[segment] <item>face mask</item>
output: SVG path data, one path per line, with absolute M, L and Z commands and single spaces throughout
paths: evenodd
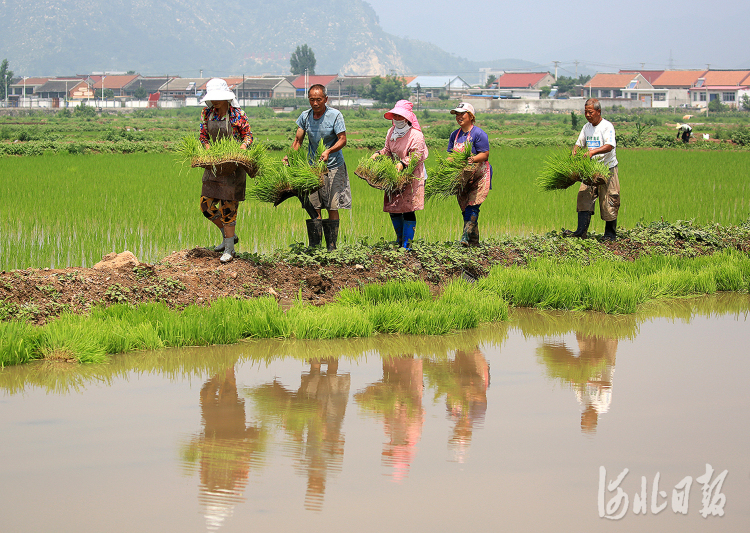
M 402 129 L 406 127 L 407 125 L 407 121 L 405 120 L 394 120 L 393 122 L 395 127 L 399 129 Z

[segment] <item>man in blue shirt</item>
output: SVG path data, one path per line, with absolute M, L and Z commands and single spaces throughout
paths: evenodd
M 311 218 L 307 223 L 308 235 L 311 247 L 319 245 L 321 241 L 321 230 L 325 237 L 328 251 L 336 249 L 339 227 L 339 209 L 351 209 L 351 191 L 345 161 L 341 151 L 346 144 L 346 129 L 343 116 L 339 111 L 328 107 L 325 86 L 316 83 L 308 90 L 308 97 L 311 108 L 300 115 L 296 122 L 298 127 L 292 149 L 299 150 L 306 135 L 308 136 L 308 158 L 311 163 L 316 156 L 318 144 L 322 139 L 325 149 L 320 156 L 320 160 L 325 161 L 328 169 L 324 179 L 323 187 L 302 201 Z M 328 210 L 328 219 L 321 220 L 321 209 Z

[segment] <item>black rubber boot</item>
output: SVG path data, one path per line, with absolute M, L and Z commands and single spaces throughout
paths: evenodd
M 604 234 L 602 238 L 604 240 L 611 241 L 615 241 L 617 238 L 616 231 L 617 223 L 616 219 L 612 221 L 607 221 L 605 224 L 605 229 Z
M 474 247 L 479 245 L 479 240 L 478 221 L 476 216 L 472 216 L 468 224 L 468 246 Z
M 469 230 L 471 222 L 472 221 L 464 221 L 463 232 L 462 236 L 460 240 L 460 244 L 466 247 L 470 246 L 469 245 Z
M 309 244 L 309 247 L 312 248 L 319 247 L 321 243 L 322 239 L 323 227 L 323 221 L 320 219 L 308 219 L 306 221 Z
M 327 250 L 330 251 L 336 250 L 337 246 L 337 242 L 339 230 L 339 219 L 326 219 L 322 221 L 322 226 L 323 232 L 327 246 Z
M 587 211 L 578 212 L 578 225 L 577 230 L 570 235 L 570 236 L 583 239 L 587 238 L 587 234 L 591 219 L 592 213 Z

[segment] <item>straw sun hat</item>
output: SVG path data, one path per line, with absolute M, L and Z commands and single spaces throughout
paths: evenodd
M 235 94 L 229 88 L 226 81 L 220 78 L 213 78 L 206 83 L 206 93 L 200 103 L 211 107 L 213 101 L 229 101 L 232 107 L 239 107 L 239 103 L 236 99 Z

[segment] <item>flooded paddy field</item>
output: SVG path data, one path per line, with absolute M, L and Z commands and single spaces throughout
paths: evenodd
M 633 315 L 613 316 L 514 309 L 512 320 L 449 336 L 419 337 L 379 335 L 368 339 L 325 341 L 249 341 L 236 345 L 133 353 L 115 357 L 106 365 L 71 365 L 42 362 L 0 369 L 0 531 L 110 532 L 289 531 L 526 531 L 746 531 L 750 520 L 750 394 L 746 383 L 750 370 L 750 297 L 746 294 L 723 294 L 706 298 L 673 300 Z

